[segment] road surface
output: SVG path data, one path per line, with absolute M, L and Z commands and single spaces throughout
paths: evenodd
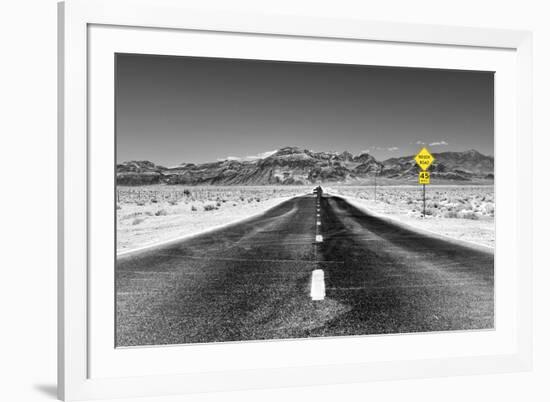
M 313 195 L 293 198 L 256 217 L 217 231 L 137 253 L 118 257 L 116 271 L 116 346 L 173 344 L 350 335 L 494 328 L 494 253 L 476 250 L 413 232 L 359 210 L 340 197 L 324 195 L 320 199 Z

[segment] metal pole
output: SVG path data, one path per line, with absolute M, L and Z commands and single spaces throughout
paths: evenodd
M 425 190 L 426 186 L 427 185 L 423 184 L 423 217 L 425 217 L 426 211 L 426 205 Z
M 374 181 L 374 202 L 376 202 L 376 194 L 377 178 L 377 172 L 375 172 Z

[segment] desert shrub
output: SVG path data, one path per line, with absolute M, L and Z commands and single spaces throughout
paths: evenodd
M 192 212 L 197 211 L 197 209 L 193 204 L 191 207 L 191 211 L 194 211 Z
M 210 204 L 206 204 L 208 205 L 204 205 L 204 207 L 203 207 L 205 211 L 210 211 L 215 210 L 217 209 L 216 205 Z
M 189 189 L 185 189 L 183 192 L 183 194 L 187 197 L 188 197 L 192 194 L 191 193 Z
M 133 212 L 125 215 L 120 218 L 124 219 L 129 219 L 137 217 L 143 215 L 143 213 L 138 211 L 139 212 Z
M 155 212 L 155 216 L 165 216 L 167 215 L 167 211 L 163 209 L 161 209 Z
M 493 204 L 486 204 L 484 208 L 486 213 L 492 215 L 494 214 L 495 208 Z
M 216 201 L 216 207 L 218 207 L 218 209 L 221 205 L 222 204 L 218 201 L 217 203 Z
M 475 212 L 471 211 L 462 211 L 459 215 L 462 219 L 479 220 L 479 217 Z
M 457 211 L 453 210 L 450 210 L 446 212 L 444 216 L 447 218 L 458 218 L 458 214 Z

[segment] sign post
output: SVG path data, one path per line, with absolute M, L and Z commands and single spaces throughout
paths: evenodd
M 375 171 L 374 180 L 374 201 L 376 204 L 376 194 L 377 178 L 377 174 Z
M 427 170 L 431 165 L 435 159 L 428 150 L 424 147 L 414 158 L 419 167 L 422 169 L 419 173 L 418 181 L 423 187 L 423 217 L 427 216 L 426 215 L 426 199 L 425 195 L 426 189 L 426 185 L 430 183 L 430 174 Z
M 377 177 L 379 173 L 380 173 L 382 169 L 381 169 L 377 166 L 375 166 L 374 173 L 374 201 L 376 204 L 377 196 Z

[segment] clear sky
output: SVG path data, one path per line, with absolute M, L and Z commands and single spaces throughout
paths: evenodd
M 493 156 L 494 130 L 494 103 L 493 74 L 489 72 L 397 68 L 327 64 L 120 54 L 116 58 L 116 117 L 117 161 L 146 160 L 167 166 L 190 162 L 197 163 L 259 154 L 286 146 L 298 146 L 317 151 L 349 151 L 355 154 L 369 150 L 378 160 L 413 154 L 425 143 L 432 152 L 474 149 Z

